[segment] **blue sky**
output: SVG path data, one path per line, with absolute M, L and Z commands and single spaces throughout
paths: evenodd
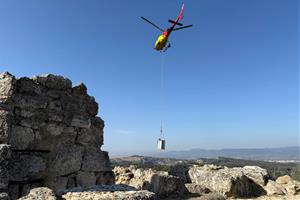
M 165 135 L 168 150 L 179 150 L 195 148 L 217 149 L 223 148 L 273 147 L 299 145 L 299 110 L 298 106 L 299 94 L 299 4 L 297 0 L 186 0 L 184 24 L 194 24 L 193 28 L 176 32 L 169 38 L 172 46 L 164 56 L 165 70 L 164 107 L 162 115 L 160 101 L 161 97 L 160 80 L 161 54 L 153 50 L 153 45 L 160 32 L 141 20 L 140 16 L 146 17 L 164 28 L 168 26 L 167 19 L 177 17 L 182 1 L 168 0 L 164 1 L 154 0 L 150 1 L 130 0 L 126 1 L 108 0 L 43 0 L 29 0 L 25 1 L 13 0 L 0 0 L 0 71 L 8 71 L 17 76 L 32 76 L 38 74 L 51 73 L 63 75 L 71 79 L 74 85 L 82 81 L 87 85 L 89 94 L 95 97 L 100 106 L 99 114 L 106 122 L 103 148 L 112 154 L 156 151 L 156 141 L 159 136 L 160 122 L 162 117 L 165 125 Z

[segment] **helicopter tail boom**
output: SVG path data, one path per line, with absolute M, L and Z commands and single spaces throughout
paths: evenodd
M 182 20 L 183 18 L 184 5 L 183 3 L 178 17 L 176 21 Z

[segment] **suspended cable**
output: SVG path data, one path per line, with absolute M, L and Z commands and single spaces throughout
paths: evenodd
M 165 149 L 164 129 L 164 95 L 164 69 L 165 71 L 164 64 L 164 53 L 162 53 L 161 56 L 160 77 L 160 116 L 161 122 L 160 133 L 160 137 L 159 137 L 157 145 L 158 145 L 158 149 L 163 150 Z
M 161 53 L 161 59 L 160 80 L 160 109 L 161 126 L 160 133 L 161 138 L 163 139 L 163 128 L 164 122 L 163 124 L 164 114 L 164 63 L 165 65 L 164 60 L 164 53 Z

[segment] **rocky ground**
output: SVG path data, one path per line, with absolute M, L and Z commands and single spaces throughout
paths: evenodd
M 214 200 L 221 199 L 245 199 L 272 200 L 278 199 L 295 200 L 299 198 L 300 192 L 300 182 L 294 180 L 287 176 L 281 176 L 275 180 L 271 180 L 267 170 L 256 166 L 250 166 L 229 168 L 215 165 L 194 165 L 188 169 L 187 173 L 181 173 L 181 177 L 170 175 L 166 172 L 156 171 L 152 169 L 146 169 L 136 168 L 135 166 L 125 167 L 116 166 L 113 170 L 116 176 L 116 183 L 129 185 L 137 189 L 146 190 L 150 191 L 156 194 L 158 199 L 191 199 L 198 200 L 209 199 Z M 191 180 L 188 184 L 185 180 Z

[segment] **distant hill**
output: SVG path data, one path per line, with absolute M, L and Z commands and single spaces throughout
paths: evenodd
M 148 154 L 148 156 L 161 157 L 181 159 L 193 159 L 208 158 L 227 157 L 240 159 L 255 160 L 283 161 L 300 161 L 300 155 L 299 157 L 300 150 L 300 146 L 294 146 L 292 147 L 271 148 L 243 149 L 227 149 L 213 150 L 197 149 L 193 149 L 185 151 L 168 151 L 157 153 Z
M 115 158 L 111 158 L 110 160 L 113 165 L 129 166 L 130 165 L 135 164 L 133 165 L 147 166 L 152 167 L 156 165 L 175 165 L 182 162 L 183 161 L 179 159 L 169 158 L 160 158 L 147 156 L 143 156 L 133 155 L 134 156 L 121 157 Z

